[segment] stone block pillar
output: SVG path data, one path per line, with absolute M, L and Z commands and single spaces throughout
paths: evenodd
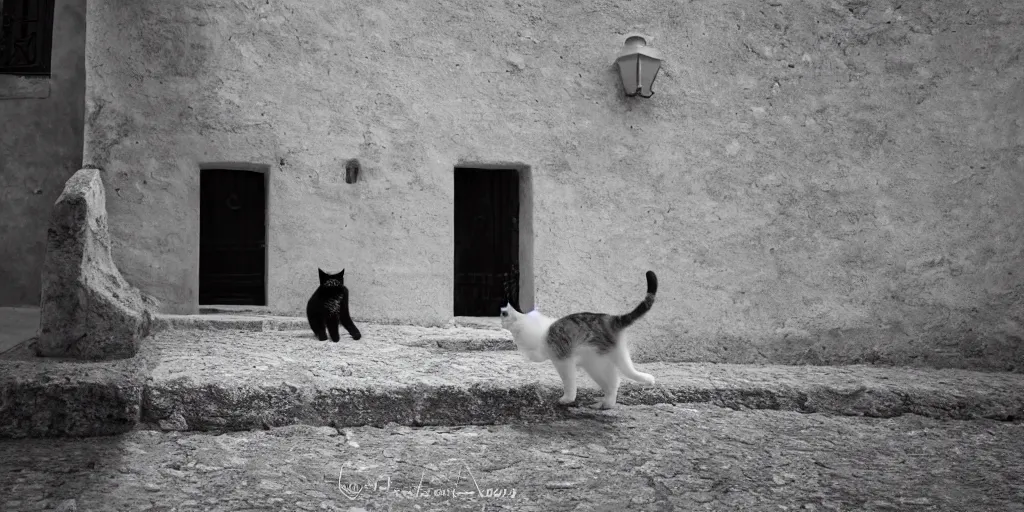
M 112 259 L 105 204 L 105 192 L 99 169 L 81 169 L 70 178 L 54 206 L 50 217 L 42 281 L 42 291 L 40 307 L 40 332 L 36 347 L 37 354 L 41 356 L 97 360 L 120 359 L 135 356 L 141 339 L 151 332 L 152 314 L 139 291 L 125 281 Z

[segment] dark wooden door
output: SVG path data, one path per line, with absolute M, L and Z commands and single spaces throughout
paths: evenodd
M 517 170 L 505 170 L 456 168 L 455 173 L 455 193 L 454 316 L 498 316 L 500 307 L 505 305 L 505 285 L 518 265 L 519 243 L 518 219 L 519 215 L 519 179 Z
M 251 171 L 210 169 L 201 171 L 199 301 L 200 305 L 266 305 L 266 197 L 265 174 Z

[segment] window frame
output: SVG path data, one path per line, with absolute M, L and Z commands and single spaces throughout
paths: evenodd
M 54 9 L 55 0 L 0 0 L 0 51 L 0 75 L 33 76 L 42 76 L 47 77 L 51 76 L 53 41 Z M 38 39 L 34 44 L 40 46 L 35 53 L 37 61 L 31 64 L 11 64 L 14 50 L 18 45 L 15 40 L 16 26 L 30 37 Z M 34 13 L 35 19 L 26 19 L 26 11 Z

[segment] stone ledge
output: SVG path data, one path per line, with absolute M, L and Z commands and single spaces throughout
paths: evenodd
M 88 362 L 35 357 L 27 343 L 0 357 L 0 438 L 88 436 L 101 436 L 118 434 L 130 431 L 136 427 L 141 414 L 143 390 L 148 373 L 148 367 L 155 359 L 155 353 L 141 354 L 133 358 L 106 362 Z
M 380 425 L 392 422 L 404 425 L 451 425 L 499 423 L 520 420 L 545 420 L 566 417 L 568 410 L 554 403 L 561 393 L 560 382 L 550 363 L 527 363 L 515 352 L 450 352 L 438 348 L 398 344 L 369 335 L 358 341 L 319 342 L 301 333 L 164 331 L 150 341 L 161 349 L 162 358 L 146 387 L 142 422 L 168 430 L 249 430 L 293 424 L 345 426 Z M 1024 374 L 854 366 L 842 367 L 803 367 L 660 363 L 638 365 L 660 379 L 654 387 L 627 382 L 620 390 L 619 404 L 706 403 L 737 409 L 746 408 L 881 417 L 915 414 L 940 419 L 976 419 L 1014 420 L 1024 418 Z M 589 404 L 599 396 L 596 386 L 581 373 L 578 404 Z
M 389 325 L 358 322 L 361 331 L 378 339 L 386 339 L 394 342 L 413 346 L 434 347 L 455 351 L 498 350 L 515 350 L 511 335 L 508 331 L 485 328 L 456 326 L 448 327 L 426 327 L 403 325 Z M 219 314 L 181 315 L 155 314 L 153 330 L 182 330 L 213 331 L 232 330 L 256 332 L 287 331 L 291 334 L 304 333 L 312 338 L 312 333 L 305 318 L 273 315 L 257 316 L 249 314 Z M 343 328 L 341 332 L 343 340 L 348 338 Z
M 50 96 L 51 77 L 47 76 L 25 76 L 0 74 L 0 100 L 27 99 L 44 99 Z
M 304 331 L 166 330 L 145 339 L 138 357 L 108 362 L 68 361 L 34 357 L 29 346 L 0 356 L 0 438 L 114 435 L 142 426 L 172 430 L 247 430 L 294 424 L 345 426 L 396 424 L 413 426 L 483 424 L 550 420 L 601 412 L 555 405 L 561 393 L 560 381 L 550 363 L 529 363 L 513 351 L 455 352 L 413 339 L 402 339 L 389 330 L 367 331 L 360 341 L 320 342 Z M 767 409 L 838 415 L 885 417 L 913 414 L 940 419 L 1024 420 L 1024 374 L 857 366 L 835 367 L 730 365 L 687 363 L 653 363 L 637 365 L 660 380 L 654 387 L 627 382 L 620 389 L 619 406 L 677 403 L 704 403 L 736 409 Z M 578 405 L 590 404 L 601 393 L 581 371 Z

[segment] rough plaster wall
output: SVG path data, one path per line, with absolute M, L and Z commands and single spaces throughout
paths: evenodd
M 16 98 L 0 89 L 0 182 L 0 306 L 39 306 L 41 274 L 49 214 L 66 181 L 81 167 L 85 80 L 84 61 L 86 0 L 55 0 L 53 39 L 48 96 L 41 98 Z M 11 82 L 16 77 L 4 76 L 4 82 Z
M 661 281 L 657 306 L 631 331 L 637 359 L 807 363 L 879 362 L 1004 368 L 1023 367 L 1024 198 L 1024 2 L 946 0 L 923 2 L 868 1 L 578 2 L 549 1 L 339 2 L 284 0 L 95 0 L 89 6 L 86 159 L 105 167 L 116 258 L 128 280 L 165 301 L 164 311 L 191 312 L 197 306 L 198 164 L 211 161 L 270 163 L 270 309 L 299 312 L 316 283 L 316 267 L 345 268 L 356 318 L 439 324 L 451 317 L 453 167 L 460 162 L 513 161 L 531 166 L 534 180 L 536 296 L 539 309 L 554 315 L 580 310 L 626 311 L 642 298 L 644 270 L 656 269 Z M 650 100 L 624 99 L 612 61 L 627 33 L 646 34 L 668 58 Z M 343 163 L 354 156 L 364 164 L 359 184 L 345 185 Z

